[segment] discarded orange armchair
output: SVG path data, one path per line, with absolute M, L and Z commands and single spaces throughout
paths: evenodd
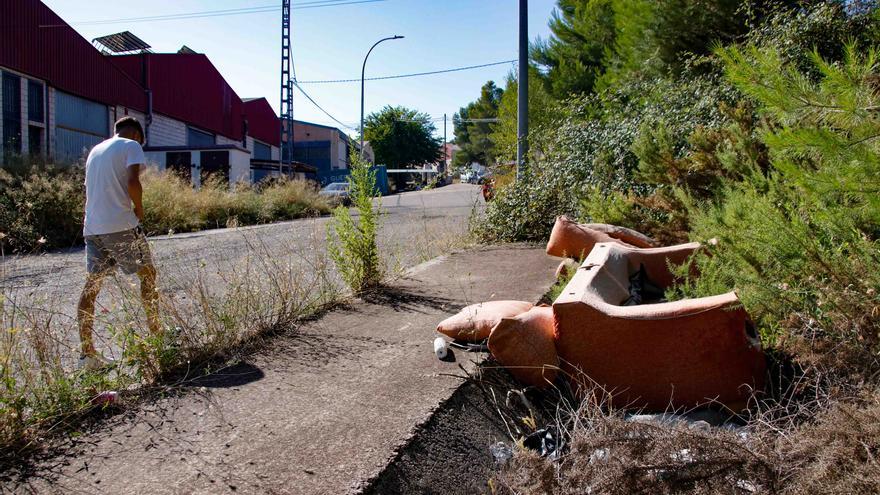
M 734 292 L 708 297 L 630 306 L 621 305 L 629 297 L 630 277 L 643 266 L 648 279 L 661 288 L 668 287 L 675 280 L 668 266 L 683 263 L 700 244 L 694 243 L 662 248 L 638 249 L 615 241 L 596 244 L 573 278 L 553 304 L 556 346 L 562 369 L 576 387 L 598 385 L 611 394 L 613 404 L 618 407 L 662 410 L 699 405 L 714 401 L 735 410 L 741 410 L 754 390 L 764 387 L 765 360 L 757 337 L 745 311 Z
M 643 248 L 657 247 L 658 243 L 653 239 L 637 231 L 623 227 L 613 225 L 596 223 L 588 224 L 580 224 L 564 216 L 559 216 L 556 220 L 545 251 L 551 256 L 577 258 L 582 259 L 587 256 L 596 243 L 613 242 Z

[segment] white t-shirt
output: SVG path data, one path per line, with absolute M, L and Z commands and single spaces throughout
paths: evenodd
M 85 179 L 86 193 L 85 219 L 83 232 L 84 236 L 114 233 L 132 229 L 138 226 L 139 222 L 134 212 L 127 185 L 128 181 L 129 166 L 146 163 L 142 147 L 138 142 L 120 137 L 117 135 L 96 145 L 91 151 L 87 159 Z

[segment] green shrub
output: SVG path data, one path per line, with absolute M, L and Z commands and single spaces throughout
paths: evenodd
M 32 252 L 44 249 L 69 247 L 82 242 L 82 228 L 84 197 L 84 176 L 82 168 L 56 166 L 40 162 L 34 163 L 23 161 L 0 168 L 0 246 L 5 253 L 16 252 Z
M 879 368 L 876 356 L 880 353 L 880 271 L 880 244 L 877 239 L 880 232 L 880 148 L 877 140 L 879 95 L 872 80 L 880 67 L 874 50 L 860 51 L 850 45 L 843 64 L 829 64 L 817 55 L 813 60 L 815 68 L 823 76 L 815 83 L 793 63 L 784 62 L 781 52 L 773 49 L 728 49 L 720 51 L 729 77 L 747 95 L 759 102 L 759 112 L 771 122 L 763 128 L 763 138 L 769 150 L 772 167 L 767 173 L 752 173 L 740 181 L 728 180 L 712 201 L 691 206 L 692 236 L 697 241 L 717 236 L 719 243 L 694 258 L 701 276 L 681 287 L 683 295 L 702 296 L 737 288 L 746 308 L 756 318 L 765 339 L 793 351 L 802 361 L 832 364 L 840 371 L 873 371 Z
M 347 207 L 340 205 L 333 212 L 333 220 L 329 226 L 327 234 L 329 255 L 334 262 L 342 279 L 355 294 L 359 294 L 380 284 L 383 276 L 379 256 L 377 241 L 377 234 L 381 204 L 374 207 L 373 198 L 379 194 L 376 185 L 376 173 L 354 150 L 351 155 L 351 170 L 349 178 L 351 204 L 358 212 L 358 217 L 355 221 Z
M 705 77 L 676 80 L 631 81 L 618 90 L 569 101 L 567 112 L 553 125 L 533 137 L 532 147 L 541 151 L 540 155 L 533 155 L 527 173 L 516 182 L 502 189 L 487 208 L 485 220 L 477 233 L 486 240 L 542 240 L 548 235 L 556 215 L 564 214 L 578 217 L 582 200 L 595 200 L 596 194 L 606 197 L 614 193 L 648 194 L 653 188 L 637 180 L 636 173 L 639 161 L 633 150 L 633 144 L 643 127 L 664 124 L 676 139 L 675 147 L 683 153 L 687 146 L 686 137 L 699 125 L 715 129 L 728 121 L 719 108 L 719 103 L 735 101 L 737 95 L 733 89 L 716 78 Z
M 850 1 L 846 2 L 831 0 L 813 2 L 808 7 L 792 10 L 780 10 L 756 27 L 747 37 L 748 43 L 756 46 L 775 49 L 783 61 L 792 64 L 804 73 L 813 78 L 821 76 L 812 62 L 813 53 L 817 53 L 825 60 L 843 60 L 846 43 L 856 43 L 861 46 L 868 46 L 880 37 L 880 19 L 877 14 L 876 3 L 871 0 L 862 3 L 868 8 L 860 9 L 853 9 L 858 2 Z

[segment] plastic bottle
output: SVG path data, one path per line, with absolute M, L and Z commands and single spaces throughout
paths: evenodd
M 446 341 L 443 337 L 437 337 L 433 343 L 434 352 L 438 359 L 444 359 L 447 355 L 448 349 Z

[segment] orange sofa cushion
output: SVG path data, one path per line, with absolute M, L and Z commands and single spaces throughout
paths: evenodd
M 502 318 L 512 318 L 533 308 L 533 304 L 522 301 L 501 300 L 480 303 L 471 305 L 464 308 L 457 314 L 446 319 L 438 325 L 437 331 L 452 338 L 466 341 L 477 342 L 484 340 L 489 337 L 492 328 L 496 326 Z
M 657 242 L 653 239 L 638 232 L 624 227 L 606 224 L 580 224 L 563 215 L 556 218 L 546 249 L 548 255 L 584 259 L 596 244 L 611 242 L 631 247 L 648 248 L 657 246 Z
M 522 383 L 540 388 L 546 387 L 552 384 L 557 377 L 559 362 L 554 341 L 554 313 L 551 307 L 535 307 L 513 318 L 503 318 L 492 331 L 488 341 L 489 350 L 502 366 L 506 367 L 511 374 Z
M 621 241 L 624 243 L 640 248 L 651 248 L 656 247 L 660 244 L 656 240 L 639 232 L 628 228 L 615 225 L 596 223 L 589 223 L 587 224 L 578 224 L 580 227 L 601 232 L 606 234 L 613 238 Z

